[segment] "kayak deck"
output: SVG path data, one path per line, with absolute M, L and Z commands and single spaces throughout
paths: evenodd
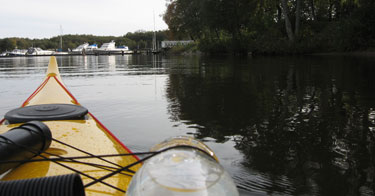
M 125 146 L 89 112 L 84 120 L 65 120 L 43 121 L 51 130 L 53 138 L 60 141 L 75 147 L 76 149 L 63 144 L 53 141 L 49 149 L 42 156 L 50 158 L 55 158 L 59 156 L 66 157 L 88 156 L 85 152 L 95 155 L 122 154 L 131 153 L 131 151 Z M 46 161 L 25 163 L 15 168 L 0 178 L 0 180 L 13 180 L 52 176 L 80 172 L 84 184 L 87 184 L 110 173 L 115 170 L 138 161 L 137 156 L 122 156 L 120 157 L 107 157 L 105 160 L 97 158 L 90 158 L 75 160 L 53 161 Z M 55 57 L 51 57 L 46 77 L 43 82 L 37 89 L 22 105 L 22 107 L 43 104 L 71 104 L 80 105 L 70 92 L 67 90 L 60 77 Z M 128 168 L 132 171 L 125 171 L 103 180 L 103 183 L 99 182 L 85 188 L 86 195 L 123 195 L 129 185 L 132 175 L 140 168 L 140 164 L 136 164 L 135 166 Z M 21 124 L 7 124 L 6 119 L 0 122 L 0 134 L 1 134 Z M 44 159 L 39 156 L 33 159 Z M 50 156 L 52 154 L 57 156 Z M 84 151 L 82 152 L 77 149 Z

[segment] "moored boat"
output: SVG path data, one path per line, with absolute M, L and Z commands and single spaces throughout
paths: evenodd
M 105 43 L 99 48 L 95 50 L 94 51 L 95 54 L 126 54 L 130 54 L 133 52 L 126 46 L 122 46 L 116 47 L 116 45 L 115 41 L 112 40 L 111 42 Z
M 92 51 L 98 49 L 98 48 L 97 44 L 92 44 L 88 46 L 87 46 L 86 50 L 88 51 Z
M 56 52 L 48 50 L 44 50 L 40 48 L 36 47 L 32 47 L 28 49 L 26 53 L 26 55 L 37 56 L 47 56 L 52 55 Z
M 80 45 L 79 46 L 71 51 L 72 54 L 83 54 L 89 45 L 89 43 L 85 43 Z
M 87 47 L 85 50 L 85 54 L 94 54 L 94 52 L 98 49 L 98 45 L 94 43 L 95 44 L 92 44 L 88 46 Z
M 7 56 L 25 56 L 27 51 L 28 50 L 22 49 L 16 49 L 12 50 L 13 51 L 7 53 Z

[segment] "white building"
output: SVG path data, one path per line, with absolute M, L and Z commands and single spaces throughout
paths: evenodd
M 170 48 L 174 46 L 185 45 L 186 45 L 190 44 L 194 42 L 193 40 L 183 40 L 179 41 L 162 41 L 161 43 L 161 47 L 164 48 Z

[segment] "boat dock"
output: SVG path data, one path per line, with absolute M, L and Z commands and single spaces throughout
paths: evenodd
M 35 56 L 74 56 L 97 55 L 95 56 L 104 55 L 120 55 L 141 54 L 148 53 L 147 51 L 139 50 L 134 50 L 136 51 L 131 50 L 126 46 L 122 46 L 116 47 L 115 42 L 111 41 L 112 42 L 104 43 L 99 49 L 97 44 L 88 45 L 90 44 L 85 43 L 72 50 L 65 52 L 59 50 L 55 51 L 51 50 L 45 50 L 36 47 L 32 47 L 26 50 L 24 49 L 15 49 L 9 52 L 7 51 L 0 54 L 0 57 L 13 57 L 28 56 L 26 57 Z
M 47 54 L 29 55 L 0 55 L 0 58 L 18 57 L 32 57 L 49 56 L 84 56 L 88 55 L 87 56 L 91 55 L 92 56 L 109 55 L 120 55 L 124 56 L 125 55 L 139 54 L 141 53 L 131 51 L 133 52 L 121 53 L 110 53 L 112 52 L 104 53 L 99 53 L 93 54 L 95 53 L 83 54 L 79 54 L 71 53 L 63 54 L 55 53 L 51 54 Z

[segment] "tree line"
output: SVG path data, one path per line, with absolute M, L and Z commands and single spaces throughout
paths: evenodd
M 174 38 L 189 38 L 197 41 L 202 51 L 214 53 L 231 52 L 242 53 L 246 52 L 273 53 L 296 53 L 365 50 L 375 46 L 375 16 L 373 12 L 375 8 L 375 0 L 369 0 L 248 0 L 167 0 L 167 9 L 163 18 Z
M 73 49 L 86 42 L 90 44 L 97 44 L 99 48 L 103 43 L 105 43 L 114 40 L 117 46 L 126 45 L 132 50 L 137 49 L 144 49 L 152 47 L 153 31 L 138 31 L 134 32 L 130 32 L 123 36 L 106 36 L 84 35 L 62 35 L 62 47 L 63 51 L 68 51 L 69 49 Z M 55 50 L 60 48 L 60 36 L 55 37 L 42 39 L 16 38 L 17 37 L 10 38 L 6 38 L 0 39 L 0 51 L 10 51 L 16 48 L 21 49 L 26 49 L 32 47 L 39 47 L 43 49 L 48 49 Z M 156 34 L 157 40 L 160 41 L 165 40 L 167 35 L 167 31 L 157 31 Z

